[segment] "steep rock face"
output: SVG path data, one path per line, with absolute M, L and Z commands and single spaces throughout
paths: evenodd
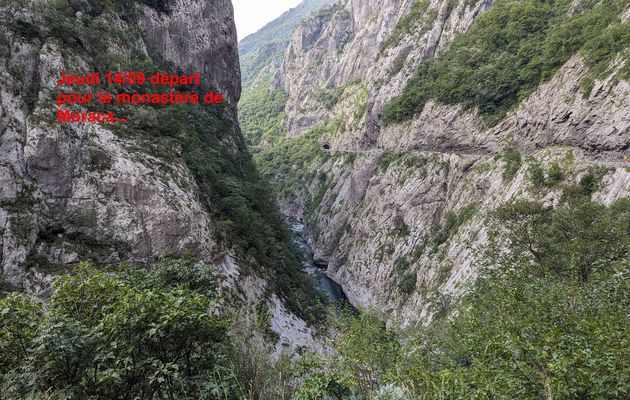
M 234 22 L 231 0 L 215 0 L 202 2 L 191 0 L 176 0 L 169 3 L 169 13 L 162 13 L 150 7 L 142 7 L 142 14 L 139 20 L 139 24 L 149 51 L 185 69 L 201 72 L 204 82 L 214 85 L 234 104 L 238 102 L 241 90 L 238 51 L 236 44 L 236 28 Z
M 274 87 L 278 87 L 276 74 L 282 63 L 284 53 L 288 45 L 293 32 L 303 19 L 307 17 L 312 13 L 333 2 L 333 0 L 304 0 L 300 4 L 284 13 L 275 20 L 269 23 L 255 33 L 243 38 L 239 44 L 239 53 L 241 58 L 243 86 L 247 89 L 258 84 L 260 80 L 272 75 Z
M 567 183 L 577 183 L 592 167 L 602 171 L 602 183 L 592 199 L 609 204 L 616 199 L 630 195 L 630 175 L 624 167 L 622 153 L 630 147 L 629 82 L 618 77 L 624 61 L 616 61 L 607 77 L 598 81 L 587 94 L 579 84 L 589 72 L 580 56 L 574 56 L 551 78 L 493 127 L 487 128 L 476 111 L 431 101 L 409 122 L 382 127 L 381 117 L 385 104 L 400 92 L 421 63 L 445 50 L 457 35 L 468 30 L 478 17 L 493 6 L 494 1 L 382 1 L 354 2 L 349 0 L 306 22 L 297 30 L 286 53 L 282 71 L 284 86 L 289 93 L 285 123 L 288 137 L 297 137 L 318 126 L 319 141 L 329 141 L 332 149 L 328 161 L 307 163 L 306 187 L 295 195 L 280 198 L 285 213 L 305 219 L 318 260 L 328 263 L 328 275 L 342 285 L 352 303 L 361 309 L 375 308 L 391 324 L 401 325 L 428 319 L 446 309 L 464 291 L 480 270 L 484 252 L 493 239 L 489 235 L 488 212 L 512 198 L 535 198 L 553 206 L 563 192 L 557 188 L 533 188 L 530 170 L 535 167 L 546 169 L 559 164 Z M 346 31 L 350 38 L 342 48 L 337 46 Z M 508 155 L 519 153 L 517 162 Z
M 137 262 L 148 262 L 161 253 L 189 250 L 210 262 L 220 256 L 212 221 L 199 199 L 197 186 L 187 167 L 181 162 L 168 162 L 136 148 L 150 145 L 144 141 L 120 137 L 104 126 L 93 124 L 61 124 L 54 122 L 56 82 L 61 71 L 76 71 L 89 70 L 88 60 L 56 38 L 27 38 L 9 28 L 17 21 L 26 21 L 35 25 L 42 16 L 24 9 L 16 15 L 8 15 L 6 7 L 1 14 L 8 29 L 3 32 L 8 55 L 0 67 L 2 78 L 2 149 L 2 202 L 1 218 L 3 229 L 1 258 L 3 278 L 11 284 L 37 293 L 47 290 L 47 285 L 40 285 L 39 278 L 48 279 L 50 265 L 60 268 L 87 259 L 110 264 L 127 258 Z M 127 55 L 131 48 L 144 49 L 145 45 L 139 37 L 135 43 L 112 43 L 118 54 Z M 232 86 L 232 96 L 238 96 L 238 75 L 220 79 L 226 88 Z M 223 18 L 231 19 L 231 8 L 223 8 Z M 76 24 L 82 24 L 78 15 Z M 29 92 L 34 98 L 25 98 Z M 112 18 L 103 14 L 102 19 Z
M 256 305 L 268 292 L 269 270 L 251 268 L 257 261 L 244 255 L 220 227 L 215 204 L 208 204 L 208 185 L 228 176 L 233 184 L 253 179 L 251 162 L 236 122 L 235 103 L 240 95 L 240 79 L 232 7 L 229 1 L 177 1 L 169 2 L 167 10 L 157 10 L 138 3 L 114 2 L 112 10 L 95 1 L 55 8 L 47 1 L 3 3 L 0 7 L 0 267 L 2 286 L 44 296 L 49 294 L 51 278 L 83 261 L 92 261 L 100 265 L 128 261 L 134 264 L 151 264 L 159 255 L 190 252 L 201 260 L 218 267 L 229 302 Z M 187 150 L 185 141 L 174 141 L 164 136 L 164 124 L 172 123 L 170 116 L 136 108 L 118 111 L 129 113 L 130 123 L 125 126 L 56 122 L 56 93 L 83 91 L 79 88 L 59 88 L 55 83 L 62 71 L 87 74 L 95 70 L 131 70 L 139 67 L 121 63 L 141 62 L 142 67 L 163 61 L 178 65 L 183 72 L 202 71 L 205 81 L 219 88 L 230 102 L 226 107 L 191 116 L 206 118 L 201 133 L 187 118 L 171 129 L 174 136 L 185 124 L 189 134 L 199 134 L 200 142 Z M 273 311 L 275 328 L 283 340 L 298 345 L 309 345 L 312 341 L 311 330 L 284 306 L 282 300 L 274 294 Z M 186 151 L 206 151 L 197 156 L 208 157 L 206 164 L 217 162 L 236 165 L 234 169 L 221 171 L 215 166 L 215 174 L 224 173 L 208 183 L 200 180 L 186 157 Z M 77 111 L 97 111 L 99 106 L 69 107 Z M 301 322 L 299 329 L 285 321 Z
M 297 6 L 287 11 L 275 20 L 269 23 L 257 32 L 244 38 L 239 44 L 239 52 L 241 59 L 243 94 L 239 107 L 239 115 L 243 132 L 249 144 L 253 144 L 265 147 L 279 136 L 282 136 L 282 118 L 277 116 L 278 112 L 284 108 L 287 96 L 285 91 L 282 87 L 280 70 L 283 62 L 283 57 L 295 29 L 308 16 L 333 2 L 332 0 L 304 0 Z M 267 103 L 261 106 L 261 100 Z
M 569 183 L 578 183 L 591 167 L 607 167 L 601 188 L 592 198 L 608 204 L 619 198 L 630 196 L 630 174 L 624 168 L 621 153 L 630 146 L 630 112 L 626 100 L 630 94 L 628 81 L 615 82 L 612 78 L 598 83 L 588 98 L 582 98 L 578 82 L 586 71 L 579 59 L 574 57 L 550 82 L 543 85 L 501 124 L 491 129 L 479 129 L 475 115 L 454 108 L 432 104 L 410 124 L 384 129 L 378 139 L 379 148 L 361 155 L 355 162 L 351 173 L 335 164 L 323 167 L 332 170 L 334 186 L 324 198 L 314 225 L 320 233 L 315 243 L 321 259 L 329 260 L 329 275 L 343 286 L 352 302 L 365 308 L 373 307 L 386 312 L 391 322 L 408 323 L 419 318 L 427 318 L 460 294 L 475 275 L 488 245 L 486 214 L 512 198 L 534 198 L 553 204 L 559 200 L 561 190 L 534 188 L 529 172 L 533 165 L 551 166 L 554 162 L 561 166 Z M 448 240 L 433 248 L 427 244 L 433 227 L 442 225 L 447 212 L 461 215 L 468 209 L 470 213 L 456 232 L 450 232 Z M 503 177 L 507 162 L 494 156 L 505 148 L 505 143 L 513 143 L 527 159 L 510 180 Z M 405 275 L 414 276 L 417 283 L 412 293 L 401 293 L 400 284 Z M 393 155 L 395 159 L 387 166 L 377 160 Z
M 361 136 L 374 131 L 373 121 L 378 119 L 385 103 L 400 93 L 406 81 L 421 62 L 433 56 L 438 49 L 448 45 L 459 32 L 466 31 L 480 14 L 494 4 L 492 0 L 472 2 L 397 0 L 357 1 L 348 0 L 339 2 L 305 22 L 297 29 L 286 53 L 282 71 L 283 85 L 289 94 L 286 125 L 289 137 L 299 134 L 326 120 L 330 115 L 329 110 L 321 105 L 321 88 L 336 88 L 347 89 L 360 82 L 368 86 L 370 95 L 369 113 L 365 117 L 368 132 L 356 133 Z M 407 23 L 407 29 L 393 36 L 397 39 L 385 48 L 386 41 L 393 34 L 398 22 L 419 6 L 413 3 L 422 3 L 422 10 Z M 357 140 L 350 140 L 344 146 L 355 146 Z M 357 143 L 367 143 L 365 137 Z
M 333 2 L 333 0 L 303 0 L 301 3 L 285 12 L 279 17 L 256 32 L 242 39 L 239 44 L 239 51 L 241 56 L 245 56 L 253 52 L 258 51 L 261 47 L 265 47 L 270 44 L 287 44 L 296 26 L 313 12 L 318 10 L 325 5 Z

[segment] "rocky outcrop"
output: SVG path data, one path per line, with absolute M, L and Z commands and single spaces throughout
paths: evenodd
M 204 83 L 214 85 L 233 104 L 237 104 L 241 93 L 240 70 L 236 40 L 236 29 L 233 17 L 233 8 L 230 0 L 214 0 L 201 2 L 193 0 L 172 0 L 168 6 L 168 12 L 161 12 L 150 7 L 140 7 L 141 14 L 138 23 L 142 31 L 144 40 L 150 53 L 169 61 L 186 70 L 198 71 L 202 74 Z
M 28 37 L 11 28 L 19 24 L 29 24 L 32 30 L 41 29 L 42 15 L 23 7 L 17 14 L 9 14 L 5 5 L 0 11 L 6 55 L 0 65 L 1 84 L 0 145 L 3 149 L 0 165 L 1 198 L 0 221 L 2 238 L 0 260 L 3 279 L 12 285 L 42 295 L 48 288 L 42 280 L 68 265 L 91 259 L 101 263 L 115 263 L 126 259 L 142 263 L 151 261 L 160 253 L 190 251 L 209 262 L 221 260 L 226 252 L 218 247 L 212 218 L 200 201 L 196 182 L 184 162 L 164 159 L 151 154 L 151 142 L 117 135 L 115 130 L 96 124 L 61 124 L 55 122 L 55 83 L 60 72 L 89 70 L 90 58 L 63 42 L 63 37 Z M 213 79 L 234 98 L 238 97 L 238 76 L 235 51 L 235 37 L 228 32 L 221 50 L 230 40 L 233 57 L 223 62 L 233 62 L 231 70 L 227 67 Z M 210 65 L 207 52 L 195 53 L 198 49 L 187 47 L 172 55 L 167 45 L 162 57 L 176 62 L 178 57 L 196 60 Z M 117 54 L 125 58 L 132 49 L 146 49 L 145 43 L 139 37 L 135 43 L 114 42 L 110 44 Z M 168 18 L 175 24 L 190 25 L 176 7 Z M 107 13 L 101 16 L 102 22 L 121 24 L 120 29 L 127 29 L 122 21 Z M 214 18 L 231 20 L 231 6 L 222 9 Z M 157 11 L 138 6 L 142 10 L 145 24 Z M 84 24 L 78 11 L 75 24 Z M 206 75 L 217 72 L 206 68 Z
M 239 53 L 241 57 L 242 77 L 244 90 L 252 89 L 263 80 L 271 78 L 271 84 L 275 89 L 279 86 L 277 73 L 281 66 L 284 53 L 294 31 L 301 21 L 312 13 L 333 2 L 333 0 L 304 0 L 295 7 L 290 9 L 255 33 L 242 39 L 239 44 Z
M 345 0 L 336 3 L 303 23 L 296 31 L 286 53 L 282 71 L 283 86 L 289 94 L 289 101 L 286 108 L 286 127 L 290 138 L 326 120 L 332 114 L 321 103 L 321 89 L 335 87 L 343 89 L 361 82 L 369 86 L 370 100 L 366 121 L 378 120 L 385 104 L 401 92 L 407 80 L 419 64 L 449 44 L 458 33 L 466 31 L 480 14 L 492 6 L 493 0 L 486 0 L 473 2 L 438 0 L 427 1 L 405 0 L 395 0 L 361 1 Z M 357 132 L 354 139 L 344 144 L 352 147 L 357 142 L 358 136 L 375 131 L 367 121 L 368 132 Z M 399 31 L 394 32 L 399 22 L 409 14 L 411 10 L 417 10 Z

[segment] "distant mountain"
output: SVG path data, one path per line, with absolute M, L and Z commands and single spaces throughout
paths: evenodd
M 287 11 L 279 17 L 266 25 L 257 32 L 246 37 L 239 42 L 239 52 L 241 59 L 242 79 L 245 91 L 251 85 L 260 72 L 275 61 L 280 61 L 287 46 L 293 32 L 300 22 L 314 12 L 329 4 L 331 4 L 336 0 L 305 0 L 297 6 Z
M 256 50 L 262 46 L 272 43 L 283 42 L 287 42 L 295 28 L 303 19 L 313 12 L 319 9 L 325 5 L 333 3 L 335 0 L 305 0 L 296 7 L 289 10 L 273 21 L 269 23 L 255 33 L 247 36 L 239 44 L 239 52 L 242 57 Z

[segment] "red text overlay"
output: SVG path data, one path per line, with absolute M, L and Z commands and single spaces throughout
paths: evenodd
M 94 72 L 87 74 L 71 74 L 63 71 L 56 83 L 59 88 L 70 89 L 56 94 L 57 116 L 57 121 L 64 123 L 77 123 L 81 122 L 105 124 L 118 123 L 128 123 L 128 118 L 117 117 L 113 111 L 76 111 L 76 108 L 82 108 L 116 106 L 124 107 L 130 105 L 159 105 L 190 104 L 221 105 L 224 100 L 222 95 L 214 91 L 202 92 L 194 92 L 191 87 L 202 88 L 200 73 L 179 75 L 160 72 L 149 74 L 142 72 Z M 86 92 L 81 88 L 90 87 L 95 90 Z M 143 91 L 142 87 L 151 87 L 150 91 Z M 112 92 L 111 88 L 118 88 L 121 90 Z

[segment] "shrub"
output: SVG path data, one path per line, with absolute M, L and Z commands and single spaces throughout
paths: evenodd
M 586 286 L 577 285 L 556 277 L 529 278 L 515 273 L 506 273 L 494 277 L 481 280 L 473 294 L 463 301 L 460 314 L 441 328 L 434 328 L 418 357 L 408 373 L 411 380 L 408 385 L 428 399 L 451 398 L 551 398 L 564 399 L 597 397 L 621 400 L 630 394 L 630 386 L 622 377 L 630 368 L 628 339 L 624 333 L 629 326 L 622 310 L 630 305 L 628 275 L 610 276 Z
M 380 172 L 384 172 L 388 169 L 391 164 L 396 162 L 401 158 L 402 154 L 403 153 L 399 153 L 392 151 L 385 151 L 380 157 L 378 161 L 378 165 L 379 169 Z
M 599 189 L 603 176 L 609 172 L 607 168 L 603 167 L 590 167 L 587 172 L 581 177 L 579 185 L 583 194 L 589 196 Z
M 557 185 L 562 182 L 565 178 L 565 174 L 559 164 L 554 162 L 550 167 L 547 174 L 548 176 L 548 185 L 553 186 Z
M 398 284 L 398 289 L 404 294 L 408 295 L 414 292 L 416 287 L 417 281 L 417 276 L 416 272 L 408 272 L 403 275 Z
M 401 256 L 403 257 L 398 258 L 395 263 L 395 269 L 397 273 L 401 273 L 405 272 L 409 268 L 411 264 L 406 256 Z
M 529 172 L 532 183 L 535 187 L 540 188 L 546 186 L 546 180 L 544 171 L 541 166 L 537 163 L 532 163 L 529 168 Z
M 630 238 L 630 200 L 622 199 L 608 208 L 591 202 L 583 197 L 563 204 L 554 211 L 535 202 L 521 201 L 506 204 L 497 211 L 500 233 L 509 240 L 498 253 L 485 256 L 488 267 L 469 292 L 456 305 L 456 311 L 447 318 L 437 318 L 452 304 L 445 295 L 436 299 L 437 313 L 429 326 L 411 325 L 397 336 L 371 320 L 369 314 L 340 317 L 339 335 L 332 342 L 336 349 L 309 371 L 326 371 L 326 378 L 321 377 L 319 389 L 343 384 L 344 394 L 338 398 L 416 398 L 428 400 L 451 399 L 577 399 L 596 398 L 620 400 L 630 397 L 630 384 L 626 378 L 630 370 L 630 321 L 626 316 L 630 303 L 630 266 L 627 254 Z M 553 252 L 540 251 L 543 257 L 555 257 L 543 270 L 532 269 L 531 256 L 521 257 L 523 252 L 539 251 L 545 243 L 551 243 Z M 565 271 L 576 271 L 575 266 L 587 264 L 593 267 L 587 281 Z M 336 395 L 318 390 L 321 399 Z
M 340 100 L 345 90 L 345 87 L 325 87 L 316 92 L 315 96 L 320 103 L 328 110 L 332 110 L 336 106 Z
M 121 280 L 117 275 L 99 272 L 89 266 L 82 266 L 75 275 L 58 278 L 53 285 L 53 293 L 47 311 L 43 312 L 24 295 L 12 295 L 0 301 L 0 346 L 8 350 L 12 357 L 4 360 L 0 378 L 3 393 L 10 398 L 40 397 L 47 393 L 62 398 L 153 398 L 160 393 L 168 397 L 191 396 L 206 386 L 202 382 L 211 379 L 219 359 L 217 353 L 224 340 L 227 321 L 214 316 L 209 312 L 210 298 L 192 292 L 182 283 L 171 289 L 159 286 L 148 289 L 134 285 L 130 279 Z M 216 383 L 220 386 L 232 384 L 226 381 Z M 162 276 L 161 267 L 153 275 Z M 190 281 L 189 285 L 196 286 L 199 282 Z
M 457 213 L 450 211 L 445 214 L 442 224 L 434 225 L 432 228 L 430 233 L 426 239 L 426 245 L 430 245 L 431 253 L 432 254 L 436 253 L 439 247 L 446 242 L 458 231 L 459 227 L 469 220 L 475 214 L 475 208 L 472 204 L 467 206 L 462 207 Z M 420 249 L 418 247 L 414 252 Z M 425 246 L 422 247 L 423 251 Z
M 505 204 L 496 210 L 493 217 L 501 227 L 500 230 L 509 241 L 514 254 L 526 255 L 534 261 L 533 267 L 536 272 L 542 274 L 555 273 L 584 282 L 588 281 L 594 273 L 610 268 L 613 261 L 622 261 L 627 255 L 627 249 L 630 243 L 627 227 L 630 223 L 630 203 L 625 199 L 617 201 L 610 208 L 591 202 L 583 197 L 568 197 L 568 201 L 555 210 L 548 210 L 539 203 L 521 200 Z
M 516 175 L 522 163 L 522 158 L 519 152 L 515 149 L 511 149 L 502 154 L 505 164 L 502 176 L 504 182 L 508 182 L 512 180 Z

